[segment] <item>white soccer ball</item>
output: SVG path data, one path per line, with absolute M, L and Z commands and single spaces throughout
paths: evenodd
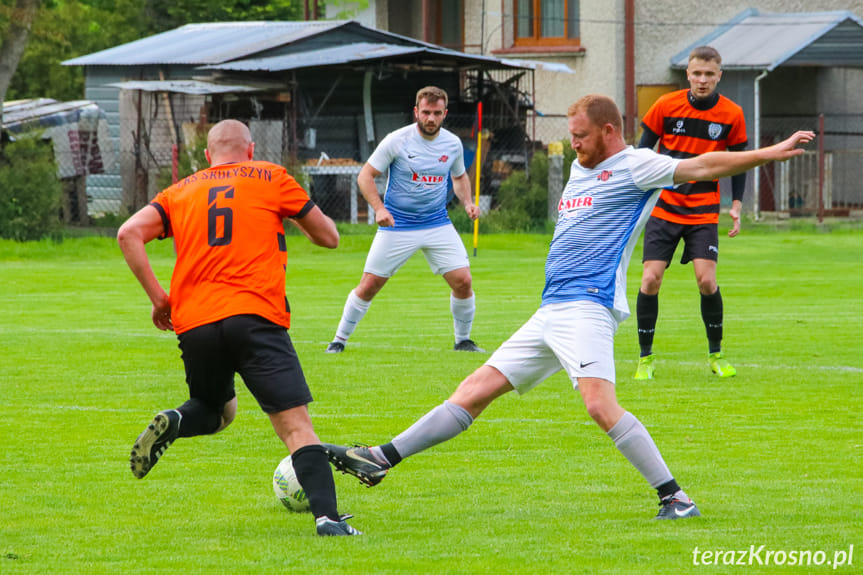
M 286 508 L 298 512 L 305 512 L 310 511 L 309 503 L 305 492 L 296 477 L 290 454 L 282 460 L 274 472 L 273 481 L 273 488 L 276 496 Z

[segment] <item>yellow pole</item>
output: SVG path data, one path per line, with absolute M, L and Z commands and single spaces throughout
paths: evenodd
M 478 208 L 480 204 L 480 181 L 482 153 L 481 149 L 482 145 L 482 102 L 478 102 L 477 144 L 477 148 L 474 160 L 475 172 L 475 204 Z M 473 237 L 473 254 L 475 258 L 477 254 L 479 228 L 479 218 L 474 220 Z

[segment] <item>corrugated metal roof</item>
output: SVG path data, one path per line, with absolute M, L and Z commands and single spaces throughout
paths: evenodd
M 566 64 L 555 62 L 547 62 L 543 61 L 518 58 L 501 58 L 500 61 L 507 64 L 523 68 L 553 72 L 566 73 L 574 74 L 575 72 Z
M 315 67 L 351 64 L 403 57 L 415 57 L 425 65 L 458 66 L 476 65 L 506 69 L 543 69 L 572 72 L 566 65 L 519 60 L 508 60 L 460 52 L 388 32 L 366 27 L 356 21 L 298 21 L 294 22 L 235 22 L 191 24 L 166 32 L 96 53 L 65 61 L 63 65 L 109 66 L 174 65 L 189 65 L 212 69 L 239 71 L 281 71 Z M 299 41 L 338 30 L 346 31 L 346 38 L 368 38 L 370 42 L 357 42 L 312 50 Z M 278 49 L 280 55 L 256 56 L 262 54 L 272 54 Z
M 261 91 L 270 88 L 244 85 L 227 85 L 195 80 L 155 80 L 153 81 L 127 81 L 114 83 L 106 85 L 128 90 L 140 90 L 148 92 L 165 92 L 198 95 L 231 93 Z
M 277 56 L 243 59 L 216 65 L 203 66 L 202 69 L 212 69 L 236 71 L 264 71 L 273 72 L 325 66 L 352 64 L 410 56 L 426 61 L 438 63 L 444 61 L 461 65 L 480 64 L 487 65 L 496 65 L 502 68 L 527 68 L 531 66 L 515 61 L 504 62 L 496 58 L 463 53 L 442 48 L 434 48 L 423 46 L 408 46 L 380 43 L 361 42 L 328 48 Z
M 850 11 L 809 12 L 805 13 L 762 13 L 755 9 L 748 9 L 671 58 L 672 68 L 687 68 L 689 52 L 696 46 L 708 45 L 717 49 L 722 57 L 722 69 L 727 70 L 772 70 L 781 65 L 806 66 L 863 66 L 863 21 Z
M 70 112 L 77 112 L 83 109 L 92 109 L 98 113 L 99 109 L 94 102 L 87 100 L 79 100 L 63 102 L 48 98 L 38 98 L 3 102 L 3 128 L 14 129 L 24 125 L 34 124 L 44 120 L 45 125 L 52 125 L 52 118 L 62 118 Z
M 212 64 L 221 63 L 294 42 L 298 40 L 349 24 L 348 21 L 294 21 L 290 22 L 235 22 L 188 24 L 176 29 L 91 54 L 65 61 L 63 65 L 107 65 L 122 66 L 164 64 Z

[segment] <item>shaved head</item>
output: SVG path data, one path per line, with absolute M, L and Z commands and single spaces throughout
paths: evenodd
M 219 122 L 210 129 L 207 139 L 207 152 L 211 165 L 233 162 L 251 160 L 253 145 L 250 132 L 246 125 L 236 120 L 227 119 Z

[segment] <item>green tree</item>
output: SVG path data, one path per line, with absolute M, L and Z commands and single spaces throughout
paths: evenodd
M 3 0 L 0 4 L 0 103 L 5 101 L 7 91 L 26 46 L 31 26 L 42 0 Z M 2 108 L 0 108 L 0 124 L 2 124 Z
M 263 21 L 298 20 L 303 17 L 304 0 L 45 0 L 35 19 L 27 45 L 11 83 L 6 99 L 48 97 L 63 100 L 80 99 L 83 95 L 83 69 L 77 66 L 67 67 L 60 64 L 65 60 L 110 48 L 190 23 L 230 21 Z M 39 5 L 40 0 L 0 0 L 0 30 L 7 30 L 14 19 L 10 17 L 12 4 L 34 2 Z
M 61 100 L 82 99 L 84 91 L 83 73 L 81 67 L 60 65 L 62 61 L 136 40 L 151 33 L 143 7 L 138 0 L 111 0 L 69 1 L 56 0 L 46 3 L 40 10 L 33 26 L 28 44 L 9 89 L 7 100 L 46 97 Z
M 143 3 L 154 31 L 166 31 L 188 23 L 234 21 L 261 21 L 300 20 L 303 16 L 303 0 L 223 0 L 219 1 L 207 0 L 147 0 Z
M 369 0 L 327 0 L 325 3 L 327 7 L 332 6 L 336 11 L 332 17 L 339 20 L 355 18 L 360 12 L 369 8 Z M 320 11 L 324 12 L 323 6 Z

